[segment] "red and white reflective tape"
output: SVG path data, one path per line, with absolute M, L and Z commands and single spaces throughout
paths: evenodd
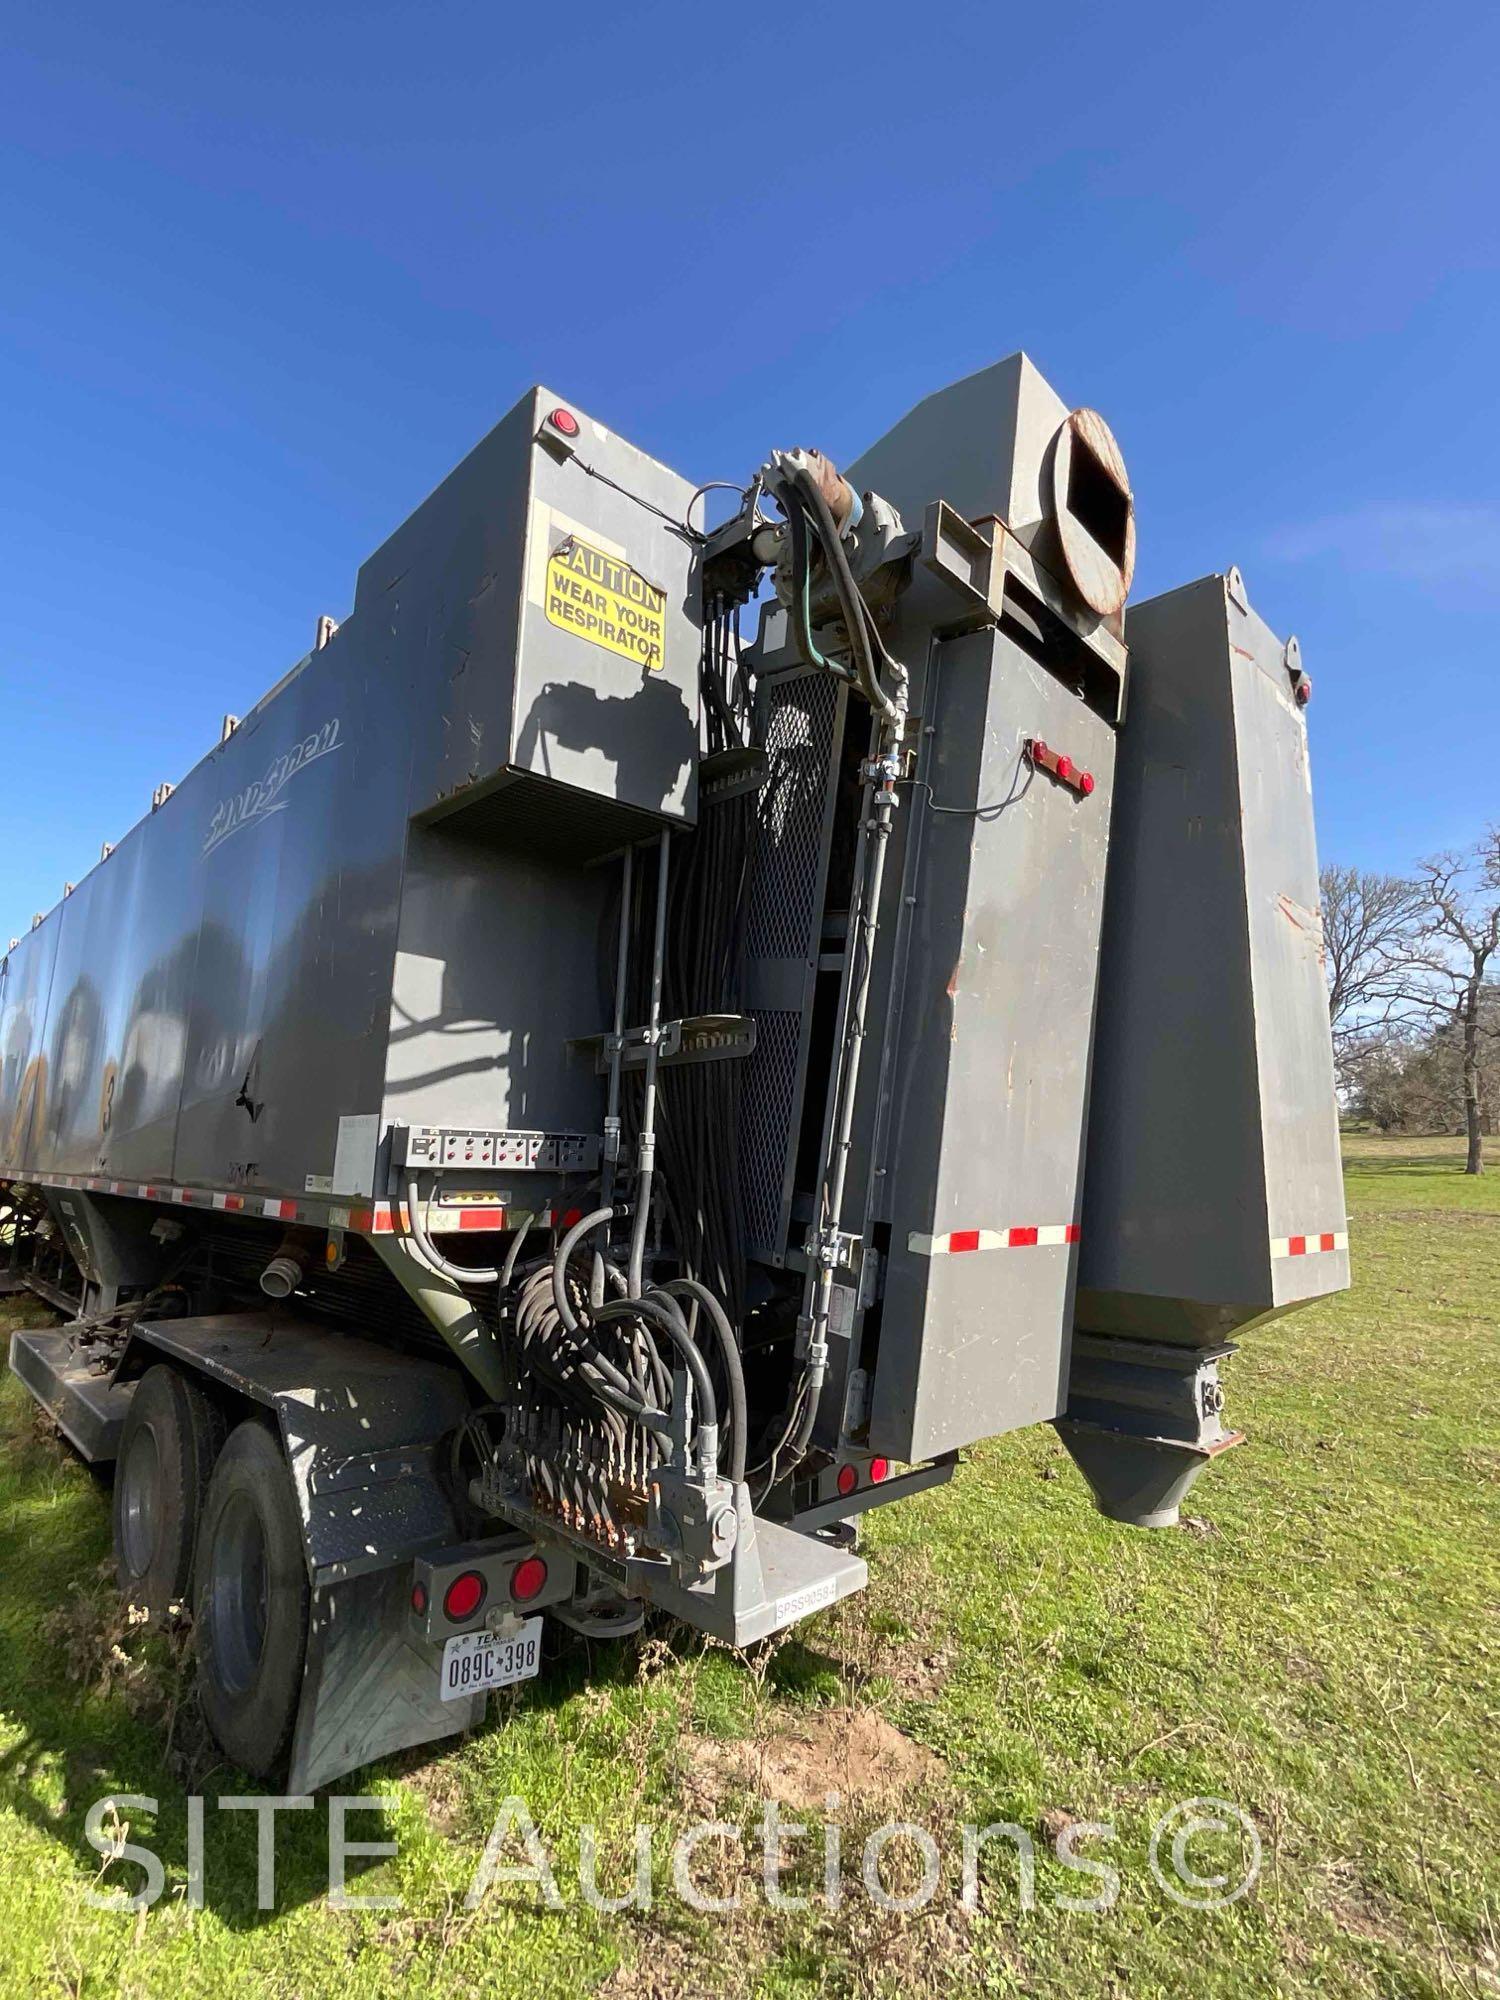
M 1326 1231 L 1321 1233 L 1271 1238 L 1271 1253 L 1273 1258 L 1292 1257 L 1335 1251 L 1348 1251 L 1348 1235 L 1346 1231 Z
M 241 1212 L 277 1220 L 311 1219 L 296 1201 L 279 1197 L 266 1197 L 167 1184 L 126 1181 L 101 1177 L 54 1173 L 25 1176 L 41 1184 L 233 1213 Z
M 911 1233 L 908 1238 L 908 1249 L 916 1255 L 935 1256 L 988 1250 L 1059 1246 L 1079 1242 L 1081 1228 L 1076 1224 L 1016 1225 L 998 1229 L 966 1229 L 935 1236 Z
M 26 1179 L 45 1186 L 62 1187 L 285 1222 L 299 1221 L 310 1227 L 344 1228 L 358 1234 L 395 1234 L 400 1230 L 401 1220 L 390 1203 L 341 1204 L 323 1199 L 300 1202 L 290 1198 L 196 1188 L 164 1183 L 147 1183 L 56 1173 L 40 1175 L 0 1170 L 0 1178 Z M 569 1228 L 582 1218 L 582 1209 L 531 1211 L 523 1208 L 475 1204 L 446 1206 L 429 1204 L 423 1218 L 429 1233 L 495 1232 L 513 1229 L 528 1221 L 545 1228 Z
M 528 1222 L 547 1228 L 570 1228 L 583 1218 L 583 1209 L 533 1211 L 517 1207 L 462 1205 L 445 1207 L 427 1203 L 422 1210 L 423 1227 L 430 1234 L 514 1229 Z M 357 1208 L 349 1211 L 348 1227 L 360 1233 L 398 1233 L 403 1221 L 391 1204 L 379 1203 L 372 1209 Z M 337 1210 L 331 1220 L 338 1221 Z

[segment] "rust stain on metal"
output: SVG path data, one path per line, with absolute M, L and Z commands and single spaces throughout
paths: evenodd
M 856 496 L 853 488 L 827 456 L 814 448 L 804 448 L 809 465 L 821 494 L 837 526 L 842 530 L 853 512 Z
M 1322 929 L 1318 914 L 1284 893 L 1278 894 L 1277 903 L 1282 913 L 1295 928 L 1315 939 L 1321 951 Z
M 1087 606 L 1103 619 L 1118 615 L 1125 603 L 1133 578 L 1136 550 L 1136 528 L 1132 492 L 1122 453 L 1107 423 L 1097 411 L 1084 407 L 1072 411 L 1059 431 L 1052 450 L 1052 495 L 1057 530 L 1066 569 L 1074 587 Z M 1093 487 L 1102 482 L 1115 488 L 1123 512 L 1117 541 L 1107 529 L 1101 535 L 1097 522 L 1073 511 L 1076 499 L 1075 480 L 1084 469 L 1079 456 L 1093 462 Z
M 1128 498 L 1131 492 L 1128 476 L 1121 452 L 1109 426 L 1098 412 L 1089 407 L 1080 407 L 1071 413 L 1068 420 L 1071 427 L 1100 461 Z

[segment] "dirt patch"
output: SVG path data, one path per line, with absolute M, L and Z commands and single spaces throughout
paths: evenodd
M 778 1718 L 773 1727 L 754 1738 L 728 1741 L 690 1737 L 682 1747 L 691 1786 L 703 1799 L 716 1802 L 729 1792 L 747 1791 L 796 1809 L 818 1809 L 831 1793 L 843 1801 L 867 1805 L 892 1802 L 937 1789 L 947 1774 L 941 1759 L 894 1727 L 877 1709 L 843 1707 Z
M 844 1679 L 858 1691 L 879 1680 L 887 1681 L 905 1698 L 930 1701 L 948 1681 L 957 1657 L 948 1631 L 936 1610 L 943 1598 L 929 1549 L 921 1546 L 884 1552 L 879 1575 L 866 1591 L 846 1600 L 829 1620 L 822 1645 Z
M 746 1976 L 753 1968 L 746 1966 L 735 1969 L 727 1965 L 714 1969 L 712 1989 L 705 1984 L 706 1958 L 679 1938 L 661 1931 L 653 1931 L 649 1945 L 638 1958 L 620 1965 L 597 1990 L 602 2000 L 682 2000 L 682 1996 L 711 1990 L 729 2000 L 746 1990 Z
M 1287 1676 L 1291 1679 L 1321 1686 L 1327 1686 L 1328 1676 L 1326 1670 L 1322 1665 L 1292 1651 L 1284 1657 L 1283 1664 Z
M 1352 1864 L 1343 1860 L 1328 1864 L 1322 1872 L 1324 1880 L 1323 1907 L 1328 1917 L 1346 1934 L 1405 1949 L 1409 1942 L 1393 1919 L 1359 1878 Z

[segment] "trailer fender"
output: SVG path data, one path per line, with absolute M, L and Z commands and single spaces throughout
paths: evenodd
M 447 1436 L 470 1408 L 463 1376 L 452 1363 L 391 1350 L 279 1307 L 257 1312 L 144 1323 L 135 1328 L 118 1376 L 138 1373 L 163 1356 L 220 1388 L 221 1394 L 262 1408 L 280 1436 L 301 1526 L 310 1591 L 306 1647 L 287 1783 L 302 1793 L 378 1757 L 458 1733 L 483 1719 L 485 1696 L 442 1701 L 438 1683 L 443 1641 L 426 1636 L 410 1613 L 411 1561 L 464 1539 L 438 1467 Z
M 299 1507 L 310 1584 L 317 1586 L 384 1569 L 426 1550 L 462 1539 L 462 1530 L 438 1470 L 440 1446 L 470 1407 L 463 1378 L 451 1364 L 386 1348 L 280 1307 L 261 1311 L 139 1323 L 115 1379 L 127 1378 L 164 1356 L 232 1397 L 260 1406 L 272 1417 L 286 1453 Z

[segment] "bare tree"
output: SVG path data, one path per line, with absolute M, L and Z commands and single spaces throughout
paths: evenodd
M 1465 1172 L 1482 1174 L 1484 1114 L 1481 1079 L 1486 1039 L 1493 1035 L 1495 976 L 1500 964 L 1500 827 L 1493 827 L 1472 851 L 1438 855 L 1421 864 L 1420 879 L 1424 910 L 1421 923 L 1422 961 L 1407 997 L 1409 1004 L 1425 1006 L 1431 1016 L 1449 1023 L 1459 1043 L 1467 1149 Z
M 1320 871 L 1320 892 L 1331 1027 L 1342 1074 L 1346 1059 L 1373 1031 L 1391 1023 L 1409 1009 L 1414 963 L 1424 955 L 1422 925 L 1427 906 L 1424 885 L 1420 881 L 1329 864 Z
M 1341 1082 L 1349 1110 L 1382 1132 L 1461 1132 L 1466 1131 L 1462 1025 L 1442 1016 L 1424 1020 L 1413 1018 L 1386 1024 L 1346 1044 L 1341 1057 Z M 1494 1132 L 1500 1108 L 1500 982 L 1486 984 L 1478 1034 L 1482 1128 L 1486 1138 Z

